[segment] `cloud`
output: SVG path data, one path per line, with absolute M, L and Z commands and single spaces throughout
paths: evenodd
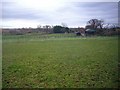
M 118 21 L 118 3 L 116 2 L 79 2 L 79 0 L 69 0 L 71 1 L 65 0 L 47 0 L 49 2 L 46 2 L 46 0 L 42 1 L 40 0 L 37 2 L 38 0 L 4 0 L 4 2 L 2 2 L 3 7 L 2 8 L 2 17 L 3 21 L 2 26 L 21 27 L 35 27 L 39 24 L 43 25 L 48 24 L 52 25 L 61 24 L 62 22 L 67 23 L 68 26 L 72 27 L 85 26 L 87 21 L 94 18 L 101 19 L 105 20 L 106 23 L 117 23 Z

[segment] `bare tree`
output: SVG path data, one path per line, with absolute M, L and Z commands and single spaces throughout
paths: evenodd
M 96 19 L 92 19 L 87 22 L 87 23 L 90 27 L 91 25 L 91 28 L 98 29 L 96 28 L 101 28 L 101 30 L 104 24 L 104 22 L 105 21 Z
M 120 26 L 116 23 L 109 23 L 105 25 L 106 30 L 107 29 L 111 29 L 109 28 L 114 29 Z
M 41 28 L 42 26 L 41 25 L 37 25 L 37 28 Z

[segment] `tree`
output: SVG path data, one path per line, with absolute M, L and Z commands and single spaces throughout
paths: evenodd
M 65 32 L 70 33 L 70 29 L 67 27 L 65 27 Z
M 46 29 L 48 29 L 52 27 L 49 25 L 45 25 Z
M 41 25 L 37 25 L 37 28 L 41 28 L 42 26 Z
M 56 33 L 65 33 L 65 32 L 69 33 L 70 31 L 68 27 L 64 27 L 57 25 L 59 26 L 54 26 L 53 28 L 53 32 Z
M 98 28 L 102 29 L 104 22 L 103 20 L 93 19 L 89 20 L 87 23 L 88 25 L 87 26 L 91 27 L 93 29 L 97 29 Z
M 90 25 L 86 25 L 85 29 L 86 28 L 87 29 L 91 29 L 94 28 Z
M 108 29 L 115 29 L 119 27 L 120 26 L 116 23 L 110 23 L 106 24 L 105 28 Z
M 62 26 L 54 26 L 53 28 L 53 32 L 56 33 L 64 33 L 63 28 Z

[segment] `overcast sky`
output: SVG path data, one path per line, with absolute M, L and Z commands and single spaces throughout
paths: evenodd
M 0 25 L 0 26 L 5 27 L 13 28 L 32 27 L 37 27 L 37 25 L 42 25 L 42 26 L 47 24 L 48 25 L 61 25 L 61 23 L 65 23 L 69 26 L 67 27 L 83 27 L 85 26 L 87 21 L 94 18 L 98 19 L 102 19 L 106 22 L 104 23 L 118 23 L 118 3 L 116 0 L 112 0 L 117 2 L 80 2 L 80 0 L 2 0 L 2 2 L 0 2 L 2 5 L 2 25 Z M 82 1 L 86 1 L 88 0 L 84 0 Z

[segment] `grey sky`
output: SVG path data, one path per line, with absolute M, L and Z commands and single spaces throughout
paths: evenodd
M 70 27 L 83 27 L 85 26 L 87 21 L 94 18 L 101 19 L 102 19 L 106 22 L 104 23 L 118 23 L 118 3 L 116 2 L 79 2 L 79 0 L 4 0 L 0 3 L 2 3 L 2 21 L 3 19 L 2 26 L 5 27 L 37 27 L 37 25 L 47 25 L 45 24 L 54 25 L 60 25 L 62 22 L 67 24 Z

